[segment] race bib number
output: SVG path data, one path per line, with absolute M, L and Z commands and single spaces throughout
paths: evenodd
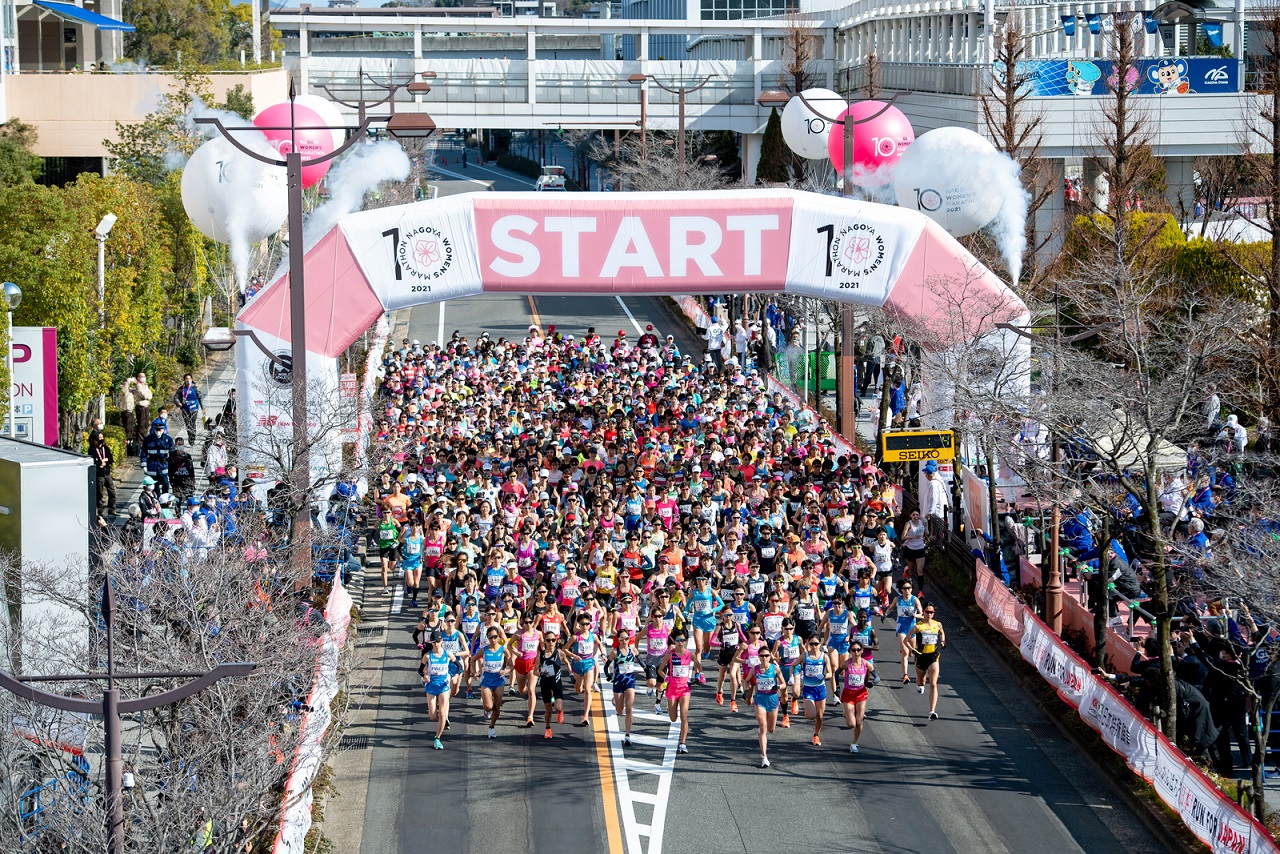
M 680 679 L 687 679 L 691 677 L 693 669 L 691 665 L 676 665 L 672 667 L 672 677 Z
M 431 663 L 428 667 L 428 672 L 430 676 L 435 677 L 448 676 L 448 664 L 446 663 L 441 664 Z
M 824 666 L 821 664 L 806 664 L 804 667 L 804 676 L 811 678 L 821 678 L 824 674 Z
M 776 679 L 772 676 L 757 676 L 756 683 L 757 690 L 763 692 L 769 692 L 775 689 L 776 685 Z

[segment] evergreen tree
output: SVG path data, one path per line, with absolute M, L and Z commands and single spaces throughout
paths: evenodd
M 756 184 L 761 185 L 779 183 L 787 183 L 790 179 L 788 166 L 791 156 L 783 138 L 780 117 L 776 108 L 772 108 L 762 139 L 760 157 L 757 167 Z

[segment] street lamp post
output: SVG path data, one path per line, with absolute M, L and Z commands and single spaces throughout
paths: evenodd
M 343 154 L 363 136 L 370 122 L 367 116 L 353 135 L 332 152 L 304 161 L 294 140 L 284 160 L 261 154 L 236 140 L 234 133 L 244 131 L 258 133 L 264 130 L 287 130 L 295 135 L 298 130 L 333 130 L 329 127 L 298 127 L 292 110 L 295 94 L 291 85 L 289 94 L 291 107 L 290 126 L 281 128 L 226 128 L 218 118 L 197 118 L 195 123 L 210 125 L 243 154 L 267 165 L 286 168 L 288 200 L 291 351 L 290 359 L 293 435 L 292 485 L 296 504 L 294 515 L 292 537 L 295 583 L 300 583 L 310 574 L 309 555 L 304 548 L 309 521 L 310 451 L 307 430 L 307 385 L 306 306 L 304 287 L 304 254 L 302 180 L 302 167 L 329 161 Z
M 105 762 L 104 789 L 107 818 L 108 854 L 124 854 L 126 849 L 123 796 L 123 778 L 122 715 L 151 710 L 180 701 L 209 687 L 224 678 L 247 675 L 256 667 L 253 663 L 221 664 L 208 671 L 185 672 L 117 673 L 115 669 L 114 644 L 114 621 L 116 610 L 110 575 L 104 583 L 101 603 L 106 645 L 106 672 L 31 676 L 17 676 L 0 670 L 0 687 L 18 697 L 50 708 L 90 715 L 102 715 L 104 722 Z M 31 686 L 32 682 L 106 680 L 102 700 L 70 697 L 41 690 Z M 191 679 L 185 685 L 157 694 L 121 701 L 117 680 L 154 680 L 158 679 Z
M 107 212 L 96 227 L 94 233 L 97 246 L 97 286 L 99 325 L 100 335 L 105 337 L 105 242 L 117 220 L 117 216 L 113 213 Z M 105 393 L 99 395 L 98 408 L 98 418 L 105 423 Z
M 677 95 L 678 103 L 678 123 L 676 144 L 678 148 L 679 179 L 682 186 L 686 176 L 685 123 L 687 95 L 699 90 L 708 84 L 713 79 L 709 76 L 691 86 L 672 86 L 663 82 L 651 74 L 636 74 L 628 76 L 628 82 L 642 84 L 648 79 L 665 91 Z M 646 157 L 645 144 L 645 130 L 647 126 L 647 89 L 641 88 L 642 160 Z
M 399 90 L 404 89 L 413 94 L 425 94 L 432 90 L 428 83 L 416 81 L 418 76 L 425 80 L 436 79 L 437 73 L 433 71 L 424 71 L 398 83 L 389 78 L 384 82 L 378 81 L 364 71 L 361 63 L 357 80 L 358 100 L 351 102 L 339 98 L 329 86 L 321 84 L 320 88 L 337 104 L 357 111 L 359 124 L 364 124 L 369 109 L 387 104 L 391 114 L 395 114 L 395 96 Z M 379 101 L 366 101 L 364 92 L 366 79 L 375 90 L 387 93 Z
M 6 304 L 7 325 L 6 344 L 6 365 L 8 376 L 8 434 L 10 438 L 17 438 L 13 370 L 12 314 L 20 305 L 22 298 L 22 291 L 17 285 L 11 282 L 4 282 L 3 287 Z

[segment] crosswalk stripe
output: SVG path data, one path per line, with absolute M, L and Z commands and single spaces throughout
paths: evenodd
M 633 720 L 640 722 L 647 720 L 669 724 L 665 739 L 632 733 L 632 743 L 665 748 L 661 765 L 626 758 L 622 742 L 624 732 L 613 705 L 611 687 L 607 685 L 603 689 L 602 700 L 617 792 L 628 854 L 661 854 L 667 807 L 675 763 L 679 724 L 659 715 L 633 714 Z M 657 792 L 653 794 L 631 790 L 628 772 L 657 775 Z M 651 824 L 643 824 L 636 819 L 635 807 L 638 803 L 653 807 Z M 642 836 L 648 844 L 642 844 Z

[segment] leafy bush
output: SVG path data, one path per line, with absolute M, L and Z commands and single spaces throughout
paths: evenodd
M 108 423 L 104 428 L 104 440 L 111 452 L 116 465 L 120 467 L 125 461 L 127 456 L 126 451 L 127 441 L 123 427 Z
M 503 154 L 498 157 L 498 165 L 513 172 L 535 179 L 541 175 L 541 165 L 535 161 L 522 156 L 510 154 Z

